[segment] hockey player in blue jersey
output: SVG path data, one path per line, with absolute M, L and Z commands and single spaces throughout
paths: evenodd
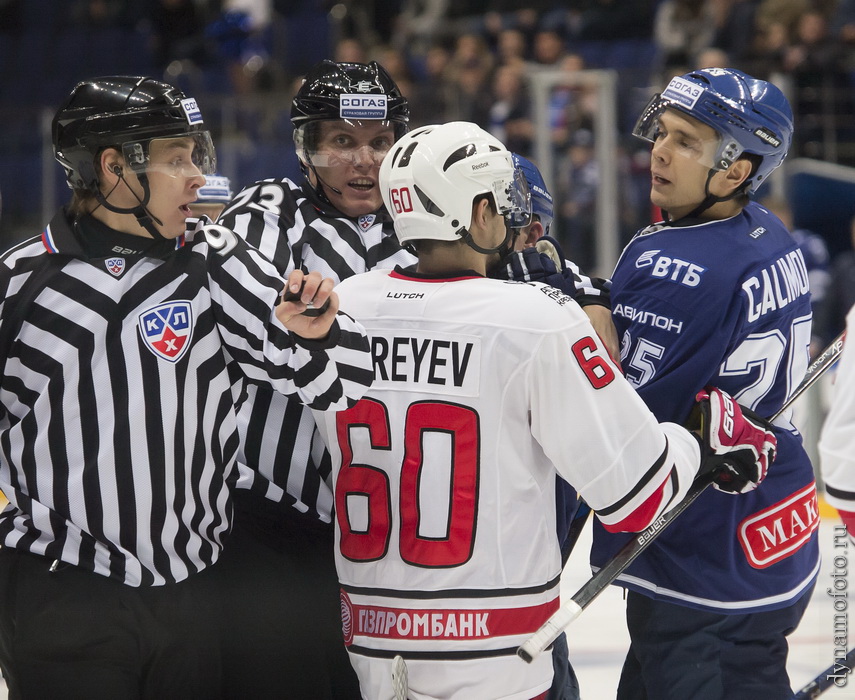
M 653 98 L 637 122 L 634 134 L 651 142 L 651 201 L 664 211 L 665 220 L 640 231 L 624 250 L 612 277 L 612 310 L 621 343 L 621 362 L 627 377 L 659 420 L 687 423 L 695 396 L 708 385 L 720 386 L 763 417 L 773 415 L 801 380 L 807 367 L 811 325 L 810 295 L 805 264 L 799 247 L 778 218 L 748 198 L 784 160 L 793 136 L 792 111 L 785 97 L 774 85 L 734 70 L 713 68 L 673 78 L 664 91 Z M 819 523 L 813 470 L 800 436 L 784 414 L 775 424 L 779 454 L 762 487 L 735 498 L 721 488 L 709 489 L 617 579 L 627 590 L 627 621 L 631 640 L 618 691 L 618 700 L 734 700 L 740 698 L 771 700 L 793 696 L 786 671 L 787 636 L 797 626 L 807 605 L 819 568 L 817 529 Z M 627 539 L 595 525 L 592 566 L 601 568 Z M 749 491 L 751 484 L 732 483 L 732 492 Z

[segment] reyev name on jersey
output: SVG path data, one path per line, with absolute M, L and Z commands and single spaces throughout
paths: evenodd
M 624 371 L 658 419 L 686 423 L 696 392 L 707 385 L 718 386 L 761 415 L 772 416 L 801 380 L 807 367 L 811 325 L 810 297 L 805 264 L 796 243 L 778 219 L 754 202 L 736 216 L 722 221 L 683 221 L 674 226 L 658 224 L 640 232 L 625 248 L 613 276 L 612 297 L 615 323 L 621 340 L 621 360 Z M 734 497 L 709 489 L 618 579 L 622 585 L 686 605 L 723 612 L 746 612 L 787 606 L 808 588 L 818 572 L 817 528 L 819 524 L 813 470 L 799 434 L 784 416 L 776 422 L 778 454 L 761 489 Z M 592 563 L 601 567 L 625 540 L 596 529 Z M 726 543 L 709 531 L 712 523 L 724 518 L 735 524 L 735 534 Z M 725 254 L 730 265 L 715 264 Z M 751 599 L 745 599 L 745 590 L 753 591 Z

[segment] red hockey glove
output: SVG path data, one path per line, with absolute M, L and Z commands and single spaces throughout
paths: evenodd
M 771 429 L 771 424 L 748 409 L 742 407 L 728 394 L 716 388 L 709 387 L 696 395 L 701 417 L 702 463 L 700 473 L 714 472 L 713 486 L 721 491 L 732 493 L 745 493 L 757 487 L 765 477 L 769 466 L 775 458 L 777 441 Z

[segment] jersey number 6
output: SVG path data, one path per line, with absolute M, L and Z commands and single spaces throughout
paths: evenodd
M 412 403 L 407 410 L 404 428 L 404 455 L 400 470 L 400 491 L 399 498 L 400 530 L 399 545 L 401 558 L 409 564 L 422 567 L 451 567 L 463 564 L 471 557 L 475 531 L 479 475 L 479 426 L 477 413 L 468 407 L 444 402 L 425 401 Z M 345 558 L 354 561 L 375 561 L 387 555 L 392 529 L 392 497 L 389 474 L 378 467 L 353 462 L 351 439 L 355 430 L 367 429 L 372 450 L 387 451 L 391 449 L 389 416 L 385 405 L 373 399 L 362 399 L 354 407 L 338 414 L 336 420 L 337 439 L 342 455 L 342 464 L 335 485 L 335 510 L 341 534 L 340 551 Z M 436 504 L 423 504 L 420 495 L 422 471 L 424 464 L 423 447 L 427 433 L 444 433 L 450 437 L 451 461 L 447 528 L 444 536 L 426 535 L 419 532 L 422 509 Z M 367 499 L 367 520 L 359 529 L 354 527 L 349 516 L 348 499 L 354 497 Z

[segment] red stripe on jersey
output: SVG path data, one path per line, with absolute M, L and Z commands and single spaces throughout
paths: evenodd
M 473 279 L 482 279 L 482 277 L 478 275 L 463 275 L 456 277 L 432 277 L 412 276 L 405 274 L 403 274 L 396 270 L 393 270 L 389 276 L 398 279 L 410 281 L 430 283 L 439 283 L 452 282 Z
M 661 505 L 664 495 L 665 486 L 670 481 L 670 473 L 656 491 L 626 517 L 618 522 L 609 524 L 602 523 L 606 530 L 613 533 L 620 532 L 640 532 L 646 529 L 652 522 Z
M 363 636 L 386 639 L 453 640 L 465 640 L 484 639 L 501 636 L 528 635 L 536 631 L 559 607 L 559 597 L 540 605 L 516 608 L 486 609 L 407 609 L 353 604 L 350 613 L 354 636 Z

